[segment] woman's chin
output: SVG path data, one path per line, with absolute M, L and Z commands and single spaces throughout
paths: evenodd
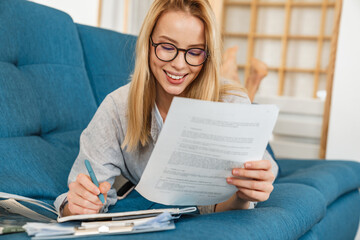
M 183 93 L 184 89 L 179 87 L 172 87 L 167 89 L 166 88 L 166 93 L 175 97 L 175 96 L 179 96 Z

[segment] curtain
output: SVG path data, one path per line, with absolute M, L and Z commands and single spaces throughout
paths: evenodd
M 101 13 L 101 27 L 113 30 L 120 32 L 138 35 L 143 21 L 146 15 L 149 8 L 154 0 L 103 0 L 102 8 Z

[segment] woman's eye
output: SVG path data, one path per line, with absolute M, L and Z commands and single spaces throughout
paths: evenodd
M 174 46 L 167 44 L 162 44 L 160 45 L 163 50 L 167 51 L 171 51 L 175 50 Z
M 195 57 L 202 55 L 204 51 L 199 49 L 192 49 L 187 52 L 192 56 L 196 56 Z

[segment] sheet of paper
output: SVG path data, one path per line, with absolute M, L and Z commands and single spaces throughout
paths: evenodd
M 175 225 L 173 220 L 178 218 L 171 216 L 173 215 L 166 211 L 157 216 L 149 218 L 132 220 L 123 222 L 124 221 L 118 221 L 82 222 L 80 227 L 78 222 L 66 223 L 34 223 L 30 222 L 25 225 L 24 228 L 29 236 L 32 236 L 32 239 L 58 239 L 75 238 L 85 236 L 95 236 L 100 239 L 101 239 L 103 235 L 131 234 L 147 232 L 162 231 L 175 229 Z
M 68 224 L 50 223 L 46 223 L 28 222 L 23 227 L 26 231 L 29 236 L 33 236 L 42 237 L 40 236 L 46 237 L 55 236 L 60 235 L 60 236 L 64 235 L 73 234 L 75 231 L 75 224 Z
M 236 188 L 226 183 L 226 177 L 231 176 L 232 169 L 236 167 L 242 167 L 244 162 L 251 160 L 261 160 L 270 137 L 278 115 L 278 108 L 274 105 L 253 105 L 213 102 L 182 98 L 174 98 L 161 133 L 144 172 L 136 189 L 139 193 L 150 201 L 170 205 L 208 205 L 218 203 L 226 200 L 236 192 Z

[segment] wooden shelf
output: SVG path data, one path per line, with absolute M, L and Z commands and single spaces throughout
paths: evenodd
M 268 70 L 271 71 L 281 71 L 279 70 L 286 72 L 303 73 L 309 73 L 313 74 L 318 71 L 321 74 L 326 74 L 327 72 L 327 70 L 325 69 L 319 69 L 321 70 L 314 69 L 296 68 L 289 68 L 271 67 L 269 65 Z M 240 69 L 245 69 L 250 67 L 246 65 L 245 65 L 238 64 L 237 67 Z
M 221 0 L 223 4 L 222 13 L 222 27 L 224 40 L 229 37 L 238 38 L 242 38 L 247 41 L 246 61 L 243 65 L 239 64 L 238 68 L 244 71 L 244 79 L 246 80 L 250 70 L 250 61 L 254 56 L 254 50 L 256 46 L 256 40 L 261 39 L 272 39 L 277 41 L 281 41 L 280 60 L 278 66 L 268 67 L 268 70 L 278 73 L 278 96 L 283 96 L 284 92 L 285 78 L 286 74 L 291 73 L 305 73 L 313 75 L 313 87 L 308 89 L 312 91 L 313 98 L 315 98 L 319 87 L 320 77 L 326 76 L 326 93 L 327 91 L 322 128 L 321 144 L 320 153 L 320 159 L 325 157 L 330 110 L 332 89 L 334 72 L 334 67 L 336 58 L 337 40 L 339 31 L 341 12 L 343 0 L 337 0 L 333 1 L 327 0 L 323 0 L 316 2 L 308 2 L 289 0 L 275 0 L 275 2 L 264 2 L 260 0 L 246 0 L 241 2 L 233 0 Z M 317 41 L 317 51 L 312 53 L 316 59 L 316 67 L 307 69 L 305 68 L 295 68 L 287 67 L 287 54 L 290 40 Z M 290 27 L 291 17 L 295 9 L 299 9 L 306 12 L 309 8 L 313 8 L 320 11 L 320 27 L 317 36 L 291 35 Z M 269 8 L 279 8 L 275 11 L 284 11 L 284 25 L 280 27 L 284 30 L 279 34 L 268 34 L 258 33 L 257 26 L 257 19 L 260 8 L 264 9 Z M 226 10 L 232 7 L 250 12 L 249 33 L 240 33 L 226 32 Z M 326 69 L 322 69 L 324 59 L 323 58 L 324 45 L 326 41 L 330 41 L 330 55 Z M 333 23 L 331 36 L 326 36 L 325 31 L 328 20 L 329 10 L 333 10 Z
M 225 1 L 225 6 L 243 6 L 247 7 L 251 6 L 252 3 L 250 2 L 245 2 L 229 1 Z M 280 2 L 267 2 L 261 3 L 263 2 L 258 2 L 257 5 L 260 6 L 268 6 L 279 7 L 283 7 L 284 5 L 284 3 Z
M 238 65 L 239 68 L 244 70 L 244 80 L 249 76 L 251 60 L 254 56 L 254 53 L 256 46 L 258 40 L 266 40 L 268 39 L 278 41 L 281 45 L 279 66 L 269 68 L 270 71 L 276 71 L 278 74 L 278 95 L 282 96 L 284 92 L 284 87 L 287 73 L 305 73 L 312 74 L 314 78 L 313 83 L 312 94 L 315 99 L 319 87 L 320 75 L 328 74 L 327 70 L 321 69 L 324 44 L 332 42 L 333 36 L 325 36 L 325 27 L 329 7 L 333 7 L 336 11 L 337 2 L 331 2 L 328 0 L 324 0 L 317 2 L 294 2 L 294 0 L 287 0 L 271 2 L 263 2 L 260 0 L 249 0 L 241 2 L 233 0 L 224 0 L 223 17 L 225 14 L 225 8 L 238 7 L 245 7 L 250 13 L 250 21 L 249 32 L 244 33 L 240 32 L 230 32 L 225 30 L 225 18 L 223 18 L 223 38 L 238 38 L 247 41 L 246 61 L 244 65 Z M 312 41 L 317 43 L 316 64 L 313 68 L 308 69 L 302 68 L 295 68 L 287 67 L 287 54 L 290 41 Z M 315 7 L 321 10 L 320 28 L 318 34 L 312 35 L 291 34 L 291 17 L 292 13 L 295 8 L 305 8 L 308 7 Z M 281 7 L 284 12 L 284 24 L 282 33 L 274 34 L 258 33 L 257 24 L 258 16 L 260 7 Z
M 309 2 L 293 2 L 289 5 L 292 7 L 317 7 L 321 8 L 323 5 L 323 3 L 321 2 L 315 2 L 317 3 Z M 286 3 L 287 2 L 258 2 L 255 4 L 259 7 L 285 7 Z M 226 1 L 225 1 L 225 6 L 233 6 L 246 7 L 250 7 L 253 3 L 249 1 L 249 2 Z M 335 3 L 328 3 L 327 2 L 326 7 L 335 7 Z
M 255 38 L 270 39 L 278 39 L 280 40 L 284 37 L 281 35 L 261 34 L 255 34 L 241 33 L 227 32 L 226 32 L 222 34 L 224 35 L 222 36 L 226 37 L 245 38 L 249 38 L 247 37 L 251 36 Z M 321 38 L 324 40 L 329 41 L 331 40 L 331 36 L 315 36 L 295 35 L 290 35 L 286 38 L 293 40 L 312 40 L 317 41 Z

